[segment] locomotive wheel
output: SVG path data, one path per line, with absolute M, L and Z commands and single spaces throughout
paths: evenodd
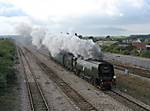
M 106 85 L 108 86 L 103 86 L 103 89 L 106 90 L 111 90 L 111 85 Z
M 83 79 L 84 79 L 84 74 L 82 73 L 80 73 L 79 77 Z
M 80 72 L 82 71 L 78 70 L 77 72 L 77 76 L 81 77 L 80 76 Z
M 109 85 L 108 87 L 107 85 L 107 90 L 111 90 L 111 85 Z
M 77 74 L 77 69 L 74 70 L 75 74 L 76 76 Z

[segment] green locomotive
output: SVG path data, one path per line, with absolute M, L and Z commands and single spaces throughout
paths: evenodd
M 115 81 L 114 69 L 113 65 L 105 61 L 101 60 L 97 61 L 98 60 L 93 60 L 91 59 L 85 60 L 80 57 L 78 58 L 74 57 L 74 55 L 70 53 L 62 52 L 53 57 L 50 55 L 51 58 L 63 66 L 67 69 L 72 71 L 76 73 L 75 74 L 84 79 L 90 82 L 95 85 L 97 85 L 104 89 L 111 89 L 112 86 Z

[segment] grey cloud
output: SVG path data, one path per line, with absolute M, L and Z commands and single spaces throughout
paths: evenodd
M 135 34 L 136 32 L 136 27 L 138 24 L 137 34 L 139 30 L 141 30 L 143 26 L 145 28 L 145 32 L 150 32 L 149 26 L 150 22 L 149 17 L 150 19 L 150 2 L 149 0 L 145 0 L 144 5 L 142 8 L 133 7 L 125 1 L 119 7 L 119 12 L 120 12 L 124 15 L 120 16 L 113 16 L 101 15 L 97 15 L 93 13 L 89 13 L 89 14 L 76 17 L 69 17 L 71 16 L 66 17 L 59 21 L 55 21 L 55 17 L 51 17 L 51 15 L 47 21 L 44 21 L 40 20 L 37 18 L 31 19 L 32 23 L 36 25 L 45 26 L 47 26 L 50 30 L 59 32 L 63 31 L 66 32 L 69 30 L 73 30 L 76 32 L 87 35 L 87 34 L 96 35 L 117 35 L 130 34 L 132 29 L 135 28 L 134 31 Z M 0 16 L 19 16 L 26 15 L 26 13 L 20 10 L 14 10 L 14 11 L 3 14 L 0 14 Z M 1 4 L 1 1 L 0 4 L 0 9 L 3 5 L 3 7 L 14 7 L 13 5 L 9 4 Z M 139 26 L 142 25 L 142 27 Z
M 82 27 L 81 30 L 77 30 L 80 32 L 86 35 L 90 35 L 88 34 L 93 35 L 121 35 L 125 34 L 126 35 L 127 34 L 127 30 L 123 28 L 115 27 L 108 26 L 102 27 L 104 26 L 100 27 L 102 26 L 96 27 L 98 26 L 94 27 L 95 26 L 91 27 Z

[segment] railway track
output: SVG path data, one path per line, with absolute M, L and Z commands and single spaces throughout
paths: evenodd
M 126 95 L 123 93 L 119 91 L 115 90 L 110 90 L 112 91 L 106 91 L 108 92 L 105 91 L 103 92 L 109 95 L 118 101 L 122 102 L 120 103 L 125 103 L 126 106 L 129 106 L 133 109 L 137 111 L 137 110 L 140 111 L 150 111 L 150 106 L 145 104 L 142 102 L 128 95 Z M 124 67 L 119 65 L 117 66 L 115 66 L 115 68 L 123 71 L 126 70 L 124 69 L 128 67 Z M 44 54 L 39 51 L 37 52 L 41 54 L 47 58 L 50 58 L 45 54 Z M 100 87 L 96 87 L 101 90 L 102 90 Z
M 42 62 L 31 52 L 27 49 L 25 48 L 27 52 L 31 53 L 36 59 L 37 63 L 42 70 L 46 73 L 53 82 L 57 84 L 60 89 L 65 93 L 68 98 L 72 100 L 77 107 L 82 111 L 97 111 L 97 109 L 87 101 L 77 92 L 72 88 L 65 82 L 55 74 L 55 72 Z
M 142 102 L 132 97 L 121 92 L 114 89 L 110 90 L 112 91 L 104 91 L 105 94 L 109 95 L 118 101 L 129 107 L 135 111 L 150 111 L 150 106 L 145 104 Z
M 127 106 L 128 106 L 132 109 L 136 111 L 138 110 L 139 111 L 150 111 L 150 106 L 147 105 L 137 100 L 137 101 L 133 98 L 129 97 L 131 96 L 125 95 L 122 93 L 116 90 L 112 90 L 110 91 L 104 91 L 104 93 L 109 95 L 118 101 L 126 105 Z M 38 63 L 42 70 L 46 72 L 55 83 L 59 85 L 64 92 L 65 93 L 67 94 L 69 91 L 69 94 L 71 89 L 69 88 L 68 87 L 66 83 L 58 77 L 57 78 L 57 74 L 56 76 L 53 71 L 43 63 L 38 61 Z M 88 109 L 81 108 L 81 109 L 88 111 L 92 109 L 93 110 L 91 111 L 95 111 L 96 110 L 91 108 L 93 107 L 87 107 L 86 106 L 87 106 L 87 102 L 85 105 L 84 101 L 80 103 L 75 103 L 78 104 L 84 104 L 84 107 L 86 107 Z M 39 52 L 39 53 L 43 55 L 47 58 L 48 58 L 48 56 Z M 29 51 L 27 52 L 33 53 L 31 52 L 27 49 L 25 49 Z M 76 100 L 80 101 L 80 97 L 79 99 Z M 67 96 L 71 96 L 73 95 L 69 95 Z M 70 97 L 73 99 L 75 98 Z M 36 57 L 35 54 L 34 56 Z M 72 91 L 71 93 L 73 94 Z M 74 96 L 76 96 L 75 94 Z
M 18 48 L 18 54 L 20 58 L 21 62 L 21 63 L 23 66 L 25 76 L 27 89 L 28 91 L 29 100 L 31 108 L 31 111 L 50 111 L 46 100 L 44 96 L 43 92 L 33 72 L 32 71 L 32 70 L 28 61 L 24 54 L 24 53 L 21 48 Z M 32 78 L 33 81 L 29 80 L 29 76 L 31 80 L 31 76 Z
M 140 108 L 137 109 L 141 109 L 143 111 L 150 111 L 150 106 L 145 104 L 142 102 L 138 100 L 136 100 L 136 99 L 122 93 L 122 92 L 115 90 L 112 89 L 111 92 L 114 93 L 119 96 L 134 104 Z
M 129 73 L 130 73 L 141 76 L 142 77 L 150 78 L 150 71 L 146 69 L 140 68 L 134 67 L 136 66 L 130 66 L 132 65 L 128 66 L 130 65 L 126 65 L 119 63 L 115 63 L 111 61 L 110 62 L 114 64 L 114 68 L 122 71 L 125 71 L 125 69 L 128 69 Z

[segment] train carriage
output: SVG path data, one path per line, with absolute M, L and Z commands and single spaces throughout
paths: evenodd
M 49 54 L 50 58 L 57 62 L 58 63 L 62 65 L 64 65 L 64 57 L 65 57 L 64 53 L 60 52 L 62 53 L 57 54 L 54 58 L 51 54 L 50 52 Z
M 73 54 L 69 53 L 68 53 L 64 55 L 64 66 L 69 70 L 73 70 L 73 65 L 74 59 L 73 61 L 74 57 Z

